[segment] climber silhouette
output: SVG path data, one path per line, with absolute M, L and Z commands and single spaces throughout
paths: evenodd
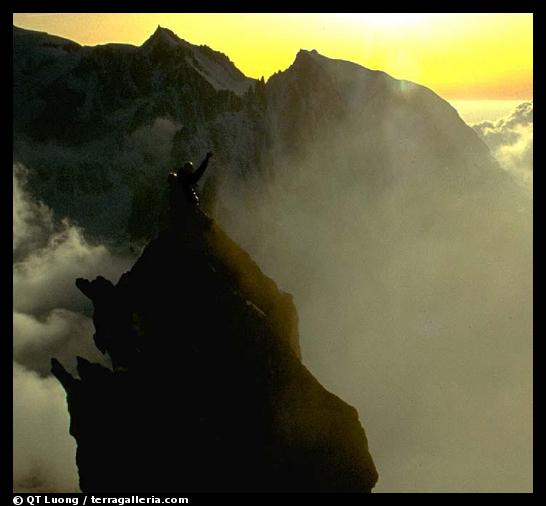
M 209 160 L 212 156 L 212 152 L 208 152 L 205 158 L 201 163 L 198 169 L 195 171 L 192 162 L 187 162 L 174 173 L 169 173 L 169 182 L 174 189 L 178 185 L 181 187 L 187 203 L 197 206 L 199 206 L 199 198 L 197 192 L 197 184 L 207 168 Z

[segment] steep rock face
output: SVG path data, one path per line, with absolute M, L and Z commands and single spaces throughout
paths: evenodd
M 198 210 L 192 211 L 149 243 L 131 270 L 115 285 L 100 277 L 93 281 L 78 279 L 77 286 L 95 303 L 95 341 L 99 349 L 111 355 L 113 371 L 79 358 L 78 363 L 79 379 L 72 378 L 55 359 L 52 370 L 66 389 L 71 420 L 70 431 L 78 442 L 77 457 L 81 489 L 85 492 L 113 491 L 152 492 L 242 491 L 369 492 L 378 478 L 356 410 L 324 389 L 300 361 L 296 311 L 290 295 L 283 293 L 217 225 Z

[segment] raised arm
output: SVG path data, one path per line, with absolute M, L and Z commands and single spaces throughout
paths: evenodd
M 197 170 L 191 174 L 190 179 L 190 183 L 193 184 L 197 183 L 204 173 L 208 165 L 208 162 L 211 156 L 212 156 L 212 152 L 208 152 L 205 158 L 202 162 Z

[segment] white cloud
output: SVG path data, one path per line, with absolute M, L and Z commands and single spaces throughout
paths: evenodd
M 56 308 L 64 308 L 79 310 L 90 307 L 86 299 L 75 286 L 74 282 L 77 277 L 93 278 L 100 274 L 116 281 L 120 274 L 130 266 L 131 259 L 112 254 L 106 246 L 99 244 L 91 244 L 84 236 L 82 229 L 67 220 L 56 221 L 50 209 L 42 203 L 34 201 L 24 188 L 25 169 L 20 166 L 14 166 L 14 242 L 13 246 L 15 259 L 13 287 L 14 307 L 17 311 L 34 314 L 43 314 Z
M 74 373 L 76 354 L 95 361 L 107 361 L 95 348 L 92 337 L 94 329 L 90 317 L 91 305 L 87 299 L 75 286 L 75 278 L 80 277 L 93 278 L 101 274 L 115 282 L 123 271 L 130 267 L 132 259 L 114 254 L 104 245 L 92 244 L 86 239 L 82 230 L 68 220 L 58 220 L 46 205 L 33 199 L 25 188 L 27 170 L 22 165 L 13 165 L 14 196 L 13 207 L 13 250 L 14 254 L 13 279 L 14 310 L 13 314 L 14 402 L 14 491 L 44 491 L 65 492 L 78 490 L 77 475 L 75 464 L 75 443 L 68 432 L 69 419 L 64 392 L 58 381 L 50 375 L 50 358 L 55 357 Z
M 94 346 L 92 337 L 94 330 L 93 324 L 91 319 L 81 314 L 64 309 L 60 308 L 51 311 L 41 318 L 32 314 L 17 312 L 13 312 L 13 360 L 38 373 L 42 376 L 47 376 L 50 372 L 50 358 L 54 357 L 60 360 L 71 372 L 75 374 L 75 357 L 79 355 L 93 361 L 107 364 L 106 360 Z
M 53 231 L 53 214 L 51 210 L 41 202 L 36 202 L 30 199 L 24 188 L 27 177 L 27 172 L 23 166 L 18 164 L 14 164 L 13 169 L 13 252 L 15 259 L 36 248 L 43 245 L 49 236 Z
M 520 183 L 531 186 L 533 178 L 533 101 L 522 103 L 507 117 L 496 122 L 485 121 L 472 126 L 485 141 L 490 148 L 502 167 L 514 175 Z
M 69 419 L 64 391 L 58 381 L 52 377 L 44 378 L 14 362 L 13 375 L 13 419 L 14 423 L 13 436 L 14 446 L 13 457 L 14 461 L 13 480 L 14 491 L 25 492 L 72 492 L 79 491 L 77 473 L 75 463 L 75 442 L 69 434 Z
M 75 279 L 79 277 L 93 278 L 100 274 L 115 281 L 128 265 L 127 260 L 115 256 L 103 245 L 93 245 L 86 241 L 80 229 L 63 220 L 60 230 L 50 236 L 45 246 L 31 252 L 21 261 L 14 264 L 14 305 L 17 310 L 26 312 L 41 313 L 60 307 L 82 309 L 88 304 L 86 299 L 74 285 Z

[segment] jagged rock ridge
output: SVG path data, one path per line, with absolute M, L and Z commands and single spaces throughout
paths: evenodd
M 158 229 L 149 208 L 160 209 L 164 195 L 157 191 L 169 169 L 186 160 L 198 161 L 210 148 L 217 154 L 215 169 L 206 177 L 218 179 L 218 200 L 225 208 L 235 187 L 239 197 L 252 200 L 256 185 L 262 188 L 300 179 L 305 193 L 305 181 L 321 175 L 332 188 L 332 205 L 343 203 L 344 191 L 337 192 L 337 181 L 348 181 L 371 199 L 396 185 L 416 186 L 429 193 L 432 182 L 466 193 L 499 177 L 500 170 L 475 132 L 461 120 L 455 109 L 429 89 L 350 62 L 328 58 L 313 51 L 299 51 L 291 67 L 274 75 L 266 82 L 245 77 L 226 56 L 207 47 L 193 45 L 181 39 L 168 29 L 160 28 L 140 47 L 116 44 L 88 47 L 48 35 L 14 28 L 14 158 L 31 168 L 29 189 L 60 215 L 74 219 L 92 235 L 111 238 L 127 234 L 132 238 L 148 240 Z M 156 121 L 170 122 L 171 134 L 154 127 Z M 227 227 L 226 213 L 217 217 Z
M 100 350 L 111 355 L 114 371 L 78 358 L 79 379 L 72 378 L 55 359 L 52 370 L 66 390 L 71 420 L 70 431 L 77 441 L 77 461 L 82 492 L 197 492 L 201 491 L 260 492 L 370 492 L 378 478 L 356 410 L 323 388 L 300 361 L 296 311 L 291 296 L 278 290 L 274 282 L 263 274 L 247 253 L 230 240 L 214 222 L 197 210 L 150 242 L 131 270 L 115 285 L 100 277 L 93 281 L 78 280 L 78 287 L 95 303 L 95 341 Z

